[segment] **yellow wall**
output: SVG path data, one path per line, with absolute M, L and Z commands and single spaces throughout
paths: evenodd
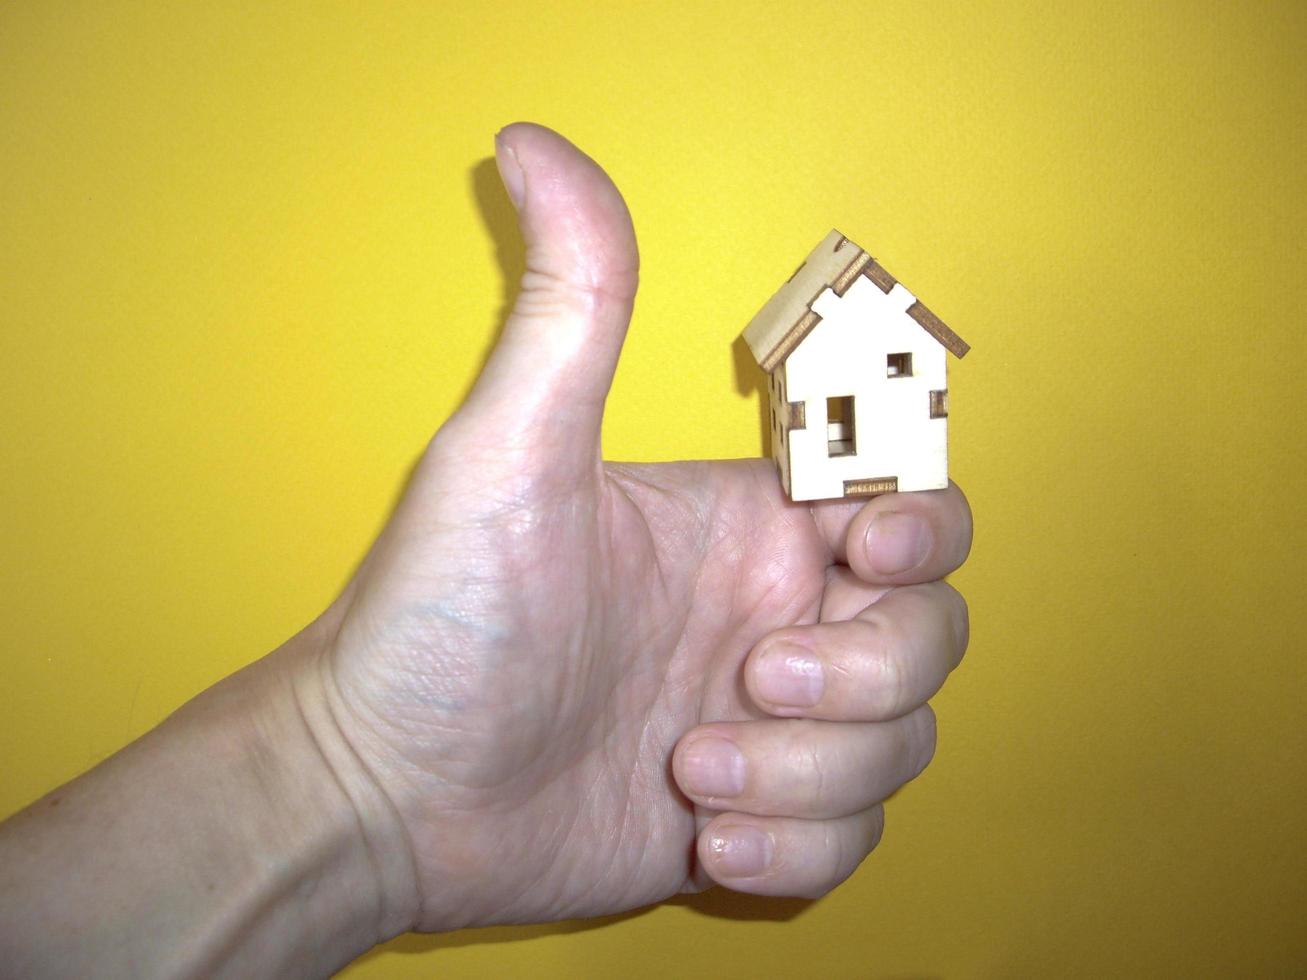
M 645 277 L 635 325 L 609 406 L 608 454 L 643 459 L 757 454 L 762 432 L 753 390 L 737 382 L 736 331 L 832 224 L 856 237 L 976 348 L 952 373 L 953 474 L 970 494 L 979 521 L 973 560 L 955 580 L 973 604 L 974 642 L 968 661 L 939 700 L 941 749 L 929 774 L 890 803 L 886 842 L 845 889 L 817 905 L 712 897 L 603 923 L 400 940 L 351 969 L 349 977 L 445 976 L 808 977 L 1216 976 L 1285 974 L 1307 961 L 1307 743 L 1303 609 L 1304 455 L 1307 7 L 1300 3 L 786 3 L 210 4 L 27 3 L 0 8 L 0 699 L 0 811 L 9 812 L 140 734 L 196 690 L 277 644 L 325 605 L 379 527 L 423 441 L 465 392 L 491 337 L 518 252 L 503 236 L 509 209 L 486 162 L 497 127 L 522 117 L 556 126 L 606 164 L 627 193 L 641 237 Z

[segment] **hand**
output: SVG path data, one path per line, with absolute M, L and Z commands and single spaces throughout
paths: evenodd
M 966 604 L 941 578 L 963 562 L 971 541 L 970 513 L 958 488 L 854 502 L 788 503 L 768 461 L 639 465 L 603 464 L 599 454 L 602 410 L 631 311 L 638 265 L 632 225 L 621 196 L 598 166 L 550 130 L 518 123 L 498 136 L 498 161 L 525 236 L 527 271 L 501 340 L 466 403 L 433 439 L 400 506 L 349 586 L 311 633 L 320 639 L 303 661 L 308 695 L 329 706 L 337 774 L 354 799 L 365 799 L 363 827 L 375 851 L 405 858 L 381 863 L 385 903 L 401 922 L 424 931 L 612 913 L 717 882 L 747 893 L 817 896 L 847 877 L 881 836 L 883 799 L 924 768 L 934 751 L 935 723 L 927 702 L 962 656 L 968 634 Z
M 598 451 L 602 409 L 632 305 L 637 260 L 630 220 L 618 192 L 593 162 L 549 130 L 518 124 L 500 134 L 500 164 L 527 243 L 527 275 L 503 336 L 467 402 L 432 440 L 395 515 L 337 602 L 284 647 L 210 689 L 113 757 L 0 824 L 0 960 L 24 976 L 139 975 L 323 975 L 398 932 L 607 914 L 719 882 L 746 892 L 817 896 L 845 878 L 878 840 L 884 798 L 923 769 L 934 748 L 934 720 L 926 704 L 966 647 L 966 605 L 942 580 L 968 552 L 971 515 L 958 489 L 804 506 L 786 502 L 768 461 L 604 466 Z

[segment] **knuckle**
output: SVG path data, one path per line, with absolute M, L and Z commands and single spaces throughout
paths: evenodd
M 831 777 L 830 761 L 811 723 L 800 722 L 788 747 L 787 781 L 796 797 L 796 802 L 801 802 L 804 809 L 815 812 L 820 810 L 827 804 L 835 782 Z
M 956 656 L 955 663 L 960 661 L 969 646 L 970 630 L 970 622 L 969 605 L 963 596 L 955 589 L 949 586 L 954 598 L 952 622 L 954 633 Z
M 542 261 L 528 266 L 521 279 L 519 298 L 519 305 L 542 312 L 555 312 L 561 309 L 588 311 L 610 304 L 629 304 L 633 299 L 638 285 L 638 272 L 635 268 L 601 266 L 597 267 L 570 264 L 557 268 L 551 268 L 549 263 Z
M 475 447 L 475 434 L 468 431 L 469 427 L 465 412 L 455 412 L 434 434 L 429 441 L 424 454 L 424 461 L 428 462 L 439 471 L 443 471 L 456 462 L 470 449 Z
M 865 826 L 864 854 L 870 854 L 880 843 L 883 837 L 885 826 L 885 810 L 883 805 L 878 804 L 870 810 L 870 819 Z
M 911 706 L 913 684 L 912 671 L 915 660 L 916 637 L 897 619 L 878 610 L 869 616 L 860 646 L 867 666 L 866 686 L 873 713 L 880 717 L 894 717 Z
M 908 762 L 909 779 L 914 778 L 922 773 L 933 759 L 937 743 L 937 720 L 934 710 L 928 705 L 924 705 L 910 716 L 913 722 L 908 728 L 906 750 Z
M 815 847 L 821 851 L 812 862 L 813 878 L 807 891 L 806 897 L 820 897 L 828 893 L 844 880 L 852 870 L 846 857 L 847 844 L 836 821 L 827 821 L 822 823 L 819 837 L 814 841 Z
M 950 652 L 954 653 L 954 664 L 960 660 L 969 642 L 969 608 L 965 599 L 959 591 L 947 582 L 940 581 L 930 585 L 933 602 L 932 614 L 938 619 L 942 614 L 947 627 Z
M 822 663 L 824 679 L 826 686 L 824 696 L 828 696 L 831 691 L 847 695 L 849 691 L 857 689 L 861 682 L 861 678 L 854 664 L 850 662 L 851 658 L 836 655 L 824 658 Z M 854 652 L 860 652 L 862 648 L 857 646 Z
M 973 514 L 967 497 L 956 484 L 950 481 L 949 489 L 956 503 L 956 515 L 952 522 L 953 532 L 951 536 L 954 544 L 952 556 L 952 567 L 960 567 L 969 556 L 973 542 L 974 528 Z

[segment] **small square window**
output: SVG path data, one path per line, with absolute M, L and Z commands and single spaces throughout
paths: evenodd
M 932 419 L 948 417 L 948 394 L 947 389 L 929 391 L 929 417 Z
M 892 353 L 887 356 L 887 376 L 891 378 L 912 376 L 912 355 L 910 351 L 901 353 Z

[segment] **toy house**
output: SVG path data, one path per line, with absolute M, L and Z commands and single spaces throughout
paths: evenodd
M 946 355 L 964 356 L 970 347 L 858 246 L 833 230 L 745 328 L 743 336 L 759 366 L 769 375 L 772 453 L 788 496 L 797 501 L 943 488 L 948 484 Z

